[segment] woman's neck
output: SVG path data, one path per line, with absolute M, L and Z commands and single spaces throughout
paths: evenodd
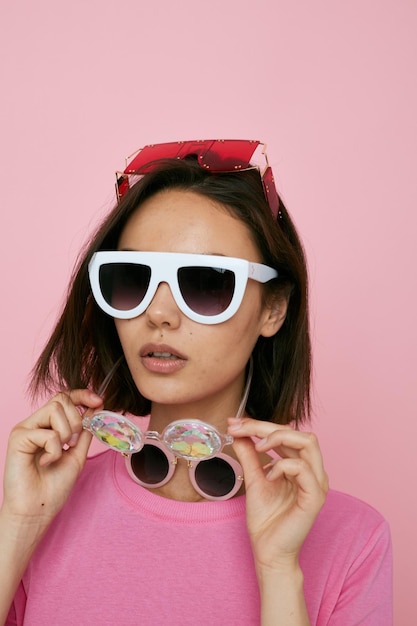
M 206 401 L 189 404 L 163 405 L 156 403 L 152 403 L 151 410 L 151 415 L 148 430 L 155 430 L 161 432 L 167 425 L 176 420 L 193 420 L 197 419 L 207 423 L 213 426 L 222 433 L 226 432 L 228 418 L 236 415 L 239 404 L 239 399 L 227 403 L 211 402 Z
M 244 410 L 252 376 L 252 372 L 250 368 L 249 376 L 244 387 L 244 380 L 237 381 L 234 390 L 229 387 L 222 392 L 217 392 L 215 395 L 199 399 L 198 398 L 191 402 L 174 402 L 170 404 L 163 404 L 152 401 L 151 408 L 151 416 L 149 428 L 156 431 L 161 432 L 167 425 L 176 420 L 192 420 L 197 419 L 207 423 L 213 426 L 222 433 L 225 433 L 227 429 L 227 419 L 238 414 L 244 414 Z

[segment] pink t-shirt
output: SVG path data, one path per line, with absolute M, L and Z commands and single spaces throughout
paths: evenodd
M 7 625 L 48 626 L 92 626 L 119 625 L 158 626 L 167 624 L 175 626 L 260 626 L 259 593 L 245 521 L 245 497 L 241 496 L 222 502 L 180 502 L 163 498 L 139 486 L 128 476 L 122 456 L 109 450 L 89 460 L 65 507 L 54 521 L 36 552 L 24 576 L 12 607 Z M 330 491 L 327 500 L 302 548 L 301 563 L 305 580 L 305 595 L 312 626 L 392 626 L 391 542 L 387 524 L 378 512 L 365 503 L 342 493 Z

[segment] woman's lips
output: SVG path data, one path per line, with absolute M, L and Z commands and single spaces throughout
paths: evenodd
M 141 361 L 145 368 L 152 372 L 165 374 L 177 372 L 186 365 L 187 358 L 172 347 L 164 344 L 146 344 L 140 351 Z

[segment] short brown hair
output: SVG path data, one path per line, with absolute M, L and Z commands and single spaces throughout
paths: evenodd
M 259 173 L 255 169 L 234 173 L 210 173 L 199 167 L 193 159 L 163 161 L 150 173 L 142 177 L 121 200 L 104 220 L 81 253 L 70 283 L 65 306 L 48 342 L 32 372 L 31 389 L 34 396 L 41 391 L 54 392 L 58 389 L 91 387 L 97 389 L 107 373 L 123 353 L 113 320 L 97 306 L 91 292 L 88 274 L 88 262 L 97 250 L 116 250 L 121 233 L 130 217 L 146 199 L 163 190 L 174 188 L 189 190 L 207 197 L 221 204 L 248 227 L 259 250 L 264 263 L 278 270 L 279 277 L 265 287 L 289 299 L 287 315 L 283 325 L 276 335 L 269 338 L 259 337 L 253 351 L 253 378 L 246 411 L 254 418 L 279 423 L 299 423 L 308 418 L 311 406 L 310 400 L 311 349 L 309 331 L 307 268 L 302 244 L 291 219 L 281 199 L 279 219 L 273 217 L 265 198 Z M 105 406 L 109 409 L 144 415 L 150 412 L 150 402 L 139 393 L 123 359 L 105 393 Z

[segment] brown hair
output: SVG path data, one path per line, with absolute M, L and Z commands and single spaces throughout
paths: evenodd
M 65 306 L 49 340 L 32 371 L 31 389 L 34 396 L 42 391 L 54 392 L 58 389 L 91 387 L 96 390 L 110 369 L 123 354 L 113 320 L 98 307 L 91 293 L 88 274 L 88 263 L 97 250 L 115 250 L 122 231 L 130 217 L 143 201 L 162 190 L 173 188 L 189 190 L 210 198 L 221 204 L 248 227 L 265 263 L 277 269 L 279 277 L 267 285 L 266 289 L 289 299 L 287 315 L 283 325 L 276 335 L 269 338 L 259 337 L 253 351 L 253 378 L 247 405 L 248 413 L 255 418 L 285 424 L 291 422 L 297 424 L 308 418 L 310 410 L 310 387 L 311 355 L 308 314 L 307 270 L 302 245 L 288 213 L 281 200 L 278 220 L 274 219 L 265 198 L 259 172 L 254 169 L 236 173 L 210 173 L 203 169 L 192 159 L 162 161 L 153 171 L 139 180 L 105 219 L 82 251 L 70 282 Z M 105 393 L 105 406 L 109 409 L 144 415 L 150 412 L 150 402 L 138 392 L 123 358 Z

